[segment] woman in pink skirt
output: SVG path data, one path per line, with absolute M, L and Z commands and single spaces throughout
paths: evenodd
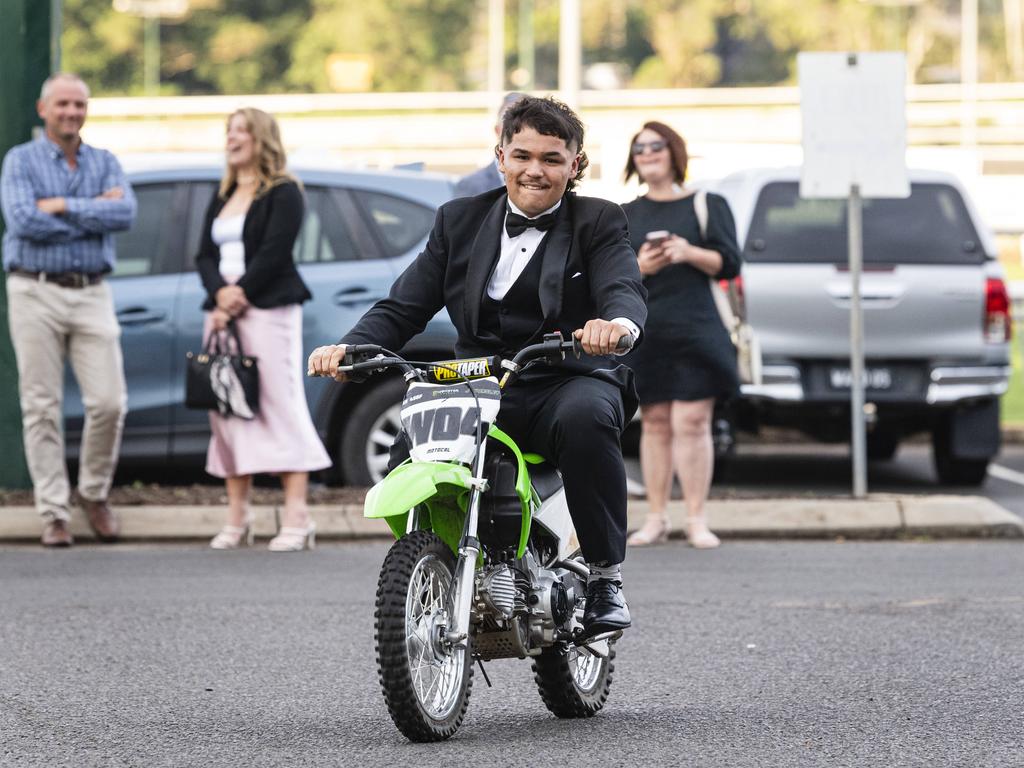
M 304 200 L 298 182 L 288 173 L 278 126 L 272 115 L 247 107 L 232 114 L 227 122 L 226 173 L 208 208 L 196 264 L 208 296 L 203 307 L 207 312 L 203 336 L 235 323 L 245 354 L 258 358 L 260 409 L 252 420 L 210 412 L 212 435 L 205 468 L 213 475 L 225 478 L 228 500 L 227 522 L 210 544 L 214 549 L 232 549 L 252 540 L 252 520 L 248 505 L 253 473 L 279 474 L 284 489 L 285 505 L 281 529 L 268 545 L 271 551 L 298 551 L 315 544 L 315 524 L 309 517 L 307 503 L 308 473 L 331 465 L 309 415 L 303 387 L 302 304 L 312 296 L 295 268 L 292 252 L 304 216 Z

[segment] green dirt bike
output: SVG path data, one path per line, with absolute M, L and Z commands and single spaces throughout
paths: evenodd
M 543 703 L 559 718 L 591 717 L 605 706 L 612 680 L 615 632 L 584 638 L 582 625 L 588 569 L 580 554 L 559 473 L 539 456 L 523 452 L 495 423 L 503 391 L 526 369 L 539 364 L 559 364 L 568 353 L 580 355 L 579 343 L 555 333 L 520 351 L 511 361 L 493 357 L 433 362 L 407 361 L 375 345 L 349 345 L 340 370 L 353 377 L 397 368 L 409 384 L 400 411 L 411 455 L 367 493 L 364 517 L 385 520 L 397 539 L 381 566 L 376 599 L 375 636 L 379 677 L 388 709 L 398 729 L 412 741 L 427 742 L 448 739 L 459 729 L 469 703 L 474 661 L 481 662 L 502 658 L 529 658 Z

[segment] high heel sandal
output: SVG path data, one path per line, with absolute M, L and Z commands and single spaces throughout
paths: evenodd
M 253 520 L 246 520 L 243 526 L 225 525 L 211 541 L 209 546 L 213 549 L 220 550 L 230 550 L 239 548 L 243 540 L 250 548 L 254 542 L 254 531 Z
M 666 514 L 658 516 L 647 515 L 643 526 L 631 534 L 626 541 L 628 546 L 649 546 L 667 541 L 670 528 L 668 516 Z
M 687 517 L 687 539 L 691 547 L 698 549 L 710 549 L 719 547 L 721 542 L 719 538 L 708 528 L 706 516 L 702 515 L 694 517 Z
M 316 527 L 315 522 L 310 521 L 306 527 L 294 527 L 286 526 L 281 528 L 278 533 L 268 544 L 268 550 L 278 552 L 301 551 L 307 548 L 311 550 L 315 549 L 315 537 Z

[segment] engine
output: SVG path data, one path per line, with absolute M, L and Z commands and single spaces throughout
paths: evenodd
M 474 614 L 475 625 L 474 652 L 484 660 L 535 655 L 543 648 L 568 638 L 575 605 L 575 594 L 580 590 L 575 582 L 579 579 L 572 573 L 560 574 L 545 568 L 539 568 L 531 554 L 527 553 L 524 558 L 513 563 L 500 563 L 489 566 L 477 574 L 477 599 Z

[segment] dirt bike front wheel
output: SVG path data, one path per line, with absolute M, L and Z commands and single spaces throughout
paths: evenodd
M 609 641 L 607 657 L 600 657 L 583 648 L 570 644 L 563 644 L 546 649 L 534 659 L 532 667 L 540 695 L 547 708 L 559 718 L 583 718 L 592 716 L 602 709 L 609 695 L 613 676 L 615 652 L 614 641 Z
M 455 573 L 455 557 L 451 550 L 435 533 L 416 531 L 398 540 L 392 547 L 381 568 L 376 599 L 375 634 L 379 678 L 389 712 L 396 726 L 409 739 L 416 742 L 432 742 L 449 738 L 459 729 L 467 708 L 472 684 L 472 658 L 470 646 L 453 647 L 444 641 L 444 632 L 449 621 L 446 615 L 446 599 Z

